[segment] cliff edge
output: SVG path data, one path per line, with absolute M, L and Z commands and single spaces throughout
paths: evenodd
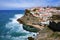
M 24 16 L 16 20 L 20 23 L 23 24 L 23 29 L 24 29 L 31 32 L 38 32 L 40 34 L 37 34 L 36 38 L 33 40 L 60 40 L 60 10 L 58 10 L 55 8 L 42 8 L 38 7 L 34 8 L 26 9 L 25 12 Z

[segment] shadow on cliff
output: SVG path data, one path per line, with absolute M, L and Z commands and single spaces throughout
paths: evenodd
M 49 28 L 55 32 L 55 31 L 60 32 L 60 22 L 57 23 L 53 21 L 49 23 L 51 24 L 48 25 Z

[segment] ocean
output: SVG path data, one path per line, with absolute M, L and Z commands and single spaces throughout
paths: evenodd
M 22 24 L 19 24 L 16 20 L 24 15 L 24 10 L 0 10 L 0 40 L 29 40 L 26 38 L 31 37 L 35 37 L 32 35 L 36 35 L 36 33 L 30 32 L 23 29 Z

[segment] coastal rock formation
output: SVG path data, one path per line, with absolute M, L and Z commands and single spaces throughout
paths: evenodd
M 24 29 L 31 32 L 38 32 L 39 33 L 34 40 L 59 40 L 60 38 L 60 31 L 59 33 L 60 29 L 60 10 L 58 10 L 55 8 L 29 8 L 31 9 L 26 9 L 25 12 L 24 16 L 16 20 L 20 23 L 23 24 L 23 29 Z
M 60 40 L 60 32 L 55 32 L 50 29 L 47 27 L 46 27 L 42 30 L 38 32 L 40 33 L 36 36 L 35 40 Z

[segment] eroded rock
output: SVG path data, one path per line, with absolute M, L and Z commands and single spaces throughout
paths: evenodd
M 39 16 L 35 16 L 39 14 L 33 15 L 30 11 L 31 11 L 30 9 L 26 9 L 25 12 L 24 16 L 16 20 L 20 23 L 23 24 L 23 27 L 26 30 L 31 32 L 38 32 L 39 33 L 34 40 L 60 40 L 60 32 L 57 31 L 60 31 L 60 23 L 59 23 L 60 22 L 60 14 L 59 13 L 60 13 L 60 10 L 55 9 L 55 10 L 54 9 L 52 10 L 48 11 L 52 13 L 52 17 L 49 17 L 48 21 L 49 20 L 49 25 L 46 24 L 41 24 L 41 22 L 44 22 L 45 20 L 43 20 L 42 18 L 39 17 Z M 34 9 L 35 12 L 36 8 Z M 44 12 L 44 11 L 41 11 Z M 45 17 L 45 16 L 42 16 Z M 49 16 L 47 15 L 47 16 Z M 48 8 L 47 8 L 48 9 Z M 53 10 L 54 10 L 54 11 Z

